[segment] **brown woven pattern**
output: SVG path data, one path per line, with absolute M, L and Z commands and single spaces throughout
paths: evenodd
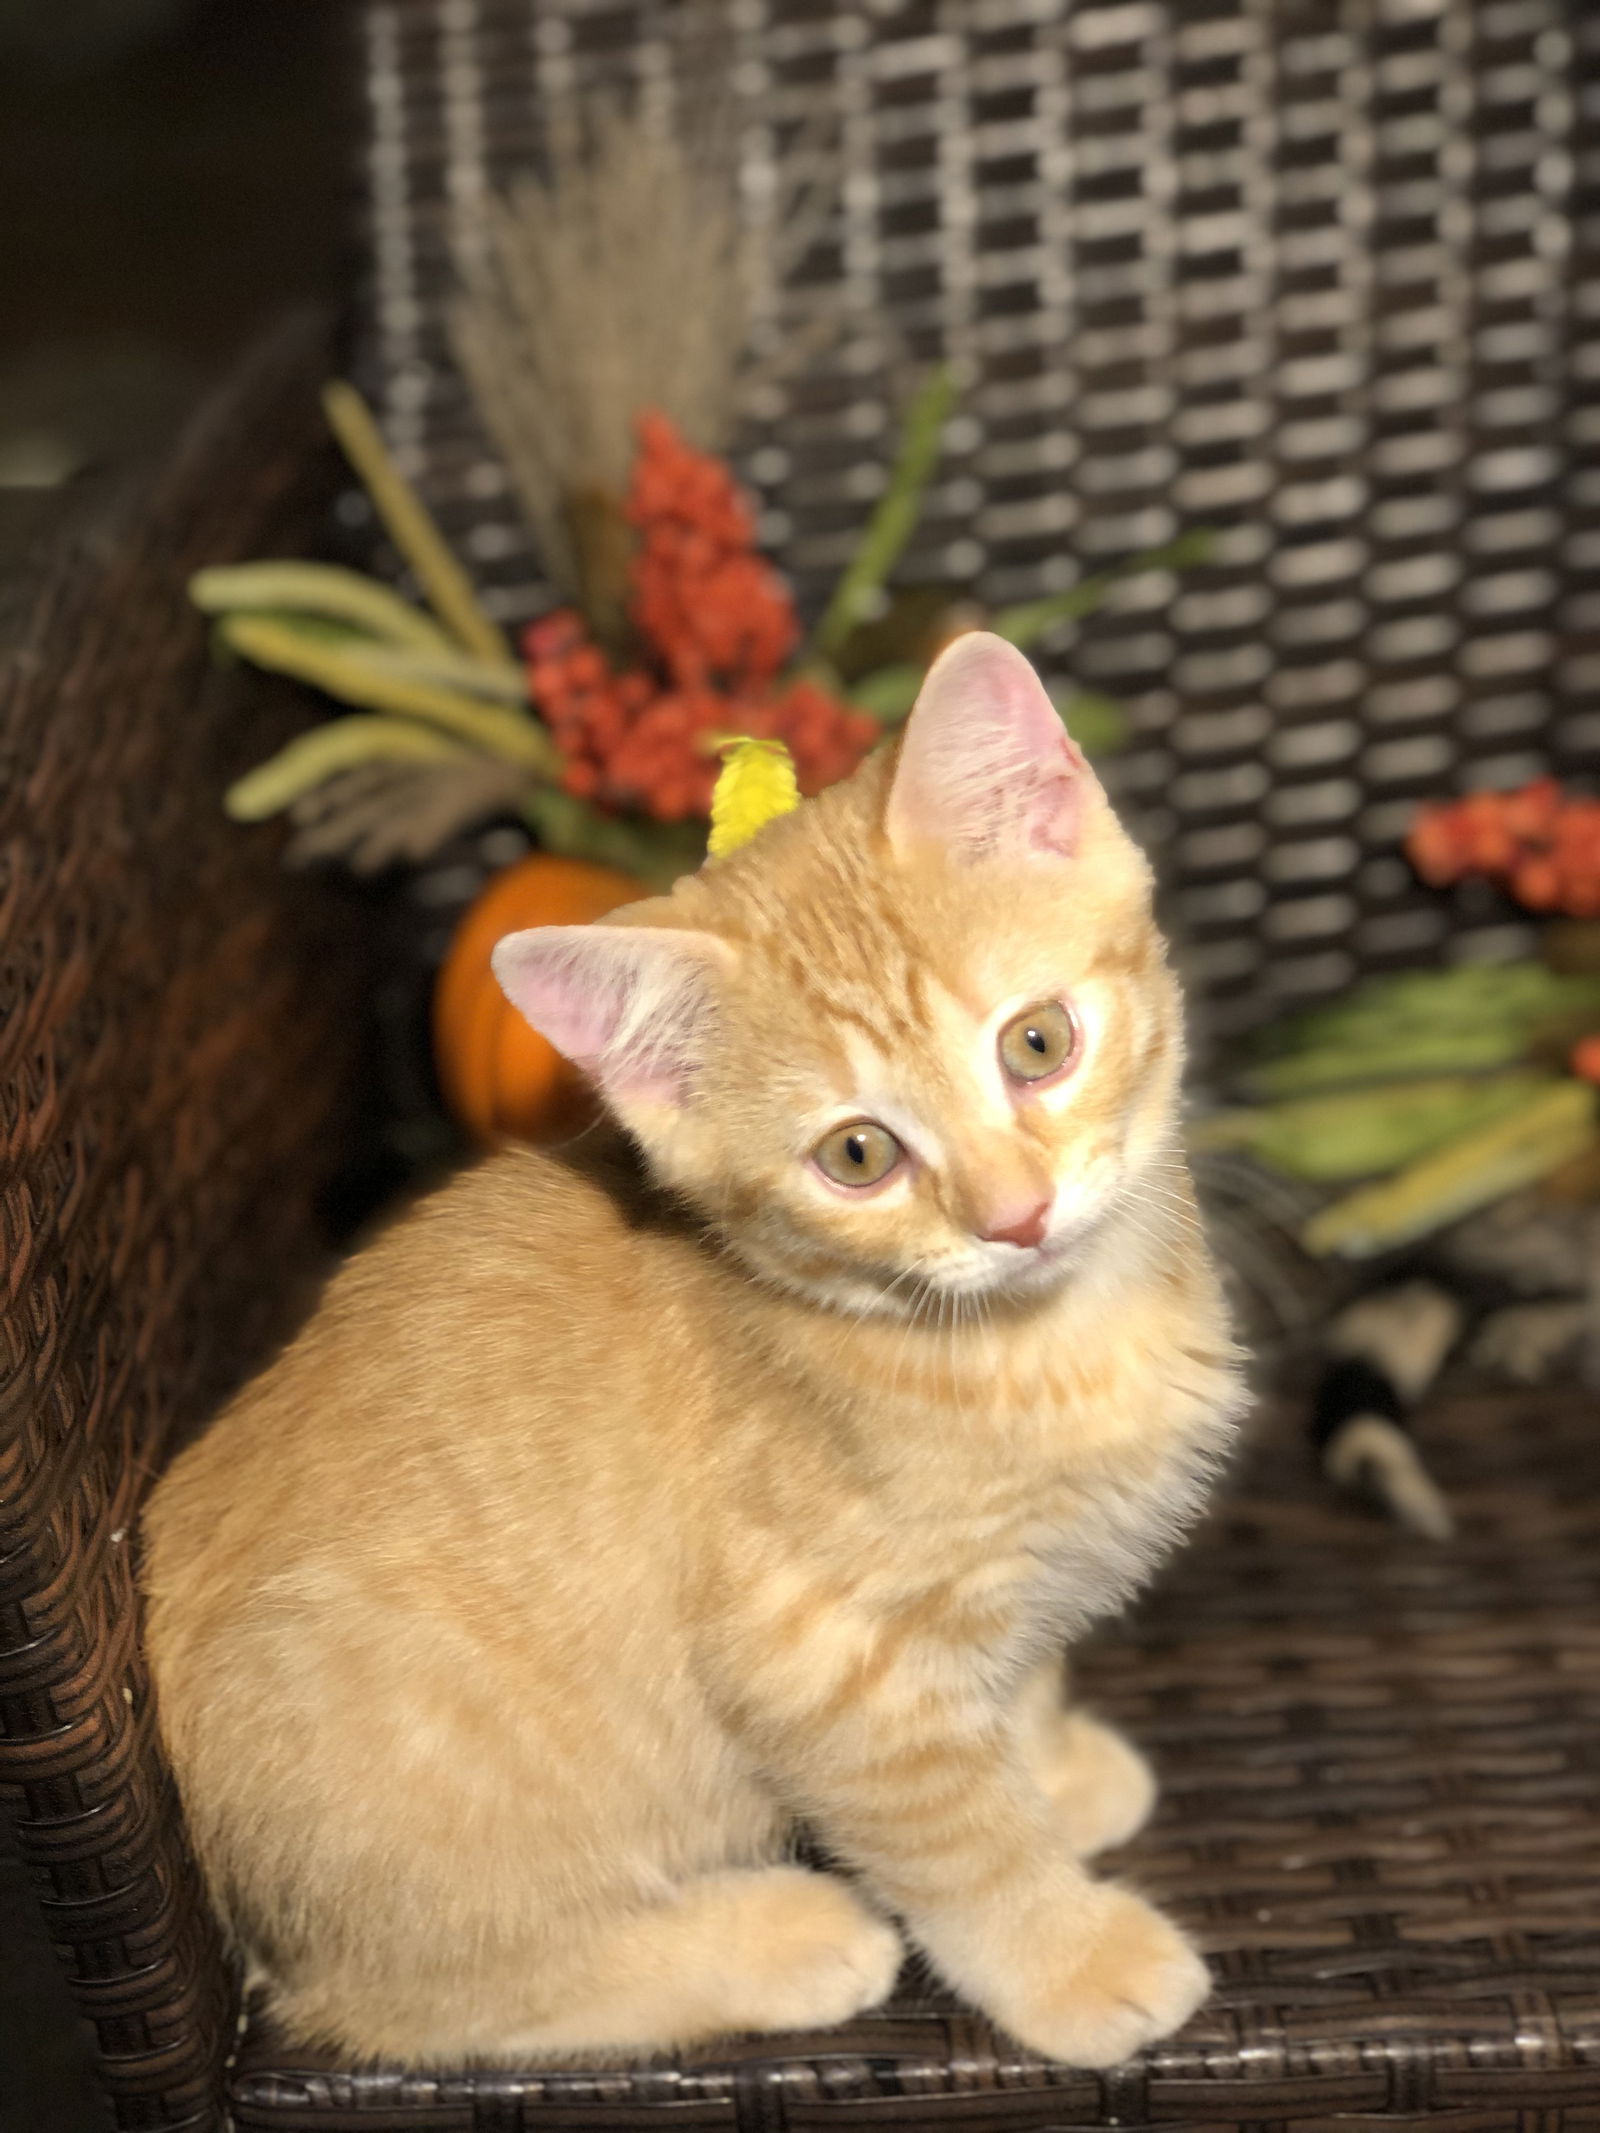
M 276 1332 L 319 1252 L 312 1202 L 335 1153 L 329 1123 L 349 1074 L 352 980 L 319 902 L 286 889 L 268 840 L 243 834 L 220 813 L 221 786 L 282 734 L 289 706 L 266 690 L 210 672 L 204 629 L 183 594 L 198 564 L 302 544 L 332 488 L 318 439 L 314 384 L 325 361 L 321 336 L 306 329 L 281 338 L 198 427 L 169 473 L 41 561 L 32 600 L 17 600 L 0 678 L 0 1724 L 0 1782 L 81 2006 L 93 2023 L 120 2127 L 162 2129 L 210 2123 L 209 2106 L 232 2021 L 232 1983 L 184 1852 L 136 1644 L 132 1541 L 142 1492 L 159 1456 Z
M 1600 2124 L 1600 1441 L 1590 1400 L 1569 1394 L 1462 1399 L 1430 1418 L 1428 1440 L 1463 1527 L 1448 1548 L 1410 1540 L 1332 1498 L 1311 1471 L 1292 1415 L 1271 1424 L 1206 1531 L 1137 1614 L 1084 1656 L 1084 1690 L 1151 1750 L 1165 1782 L 1160 1818 L 1129 1854 L 1128 1870 L 1200 1935 L 1217 1971 L 1217 1997 L 1184 2033 L 1109 2075 L 1068 2074 L 1028 2058 L 941 1996 L 913 1983 L 887 2012 L 777 2054 L 768 2041 L 713 2060 L 605 2075 L 427 2077 L 330 2071 L 261 2037 L 249 2042 L 232 2082 L 240 2129 L 412 2127 L 434 2133 L 493 2133 L 670 2122 L 774 2133 L 847 2124 L 1045 2130 L 1118 2126 L 1359 2128 L 1363 2122 L 1439 2124 L 1472 2133 L 1571 2133 Z
M 762 348 L 784 344 L 830 305 L 849 322 L 837 346 L 767 395 L 740 462 L 767 503 L 761 527 L 813 605 L 848 553 L 891 450 L 894 363 L 945 355 L 958 367 L 963 402 L 907 573 L 973 582 L 994 602 L 1027 598 L 1191 524 L 1220 529 L 1216 563 L 1183 583 L 1136 581 L 1049 660 L 1127 705 L 1136 739 L 1114 774 L 1172 889 L 1191 974 L 1225 1024 L 1430 952 L 1453 927 L 1492 947 L 1509 912 L 1488 898 L 1446 911 L 1412 881 L 1395 848 L 1416 795 L 1595 764 L 1600 537 L 1600 14 L 1550 0 L 793 0 L 711 0 L 727 25 L 746 202 L 758 213 L 776 171 L 831 147 L 841 196 L 789 295 L 757 320 Z M 546 112 L 596 83 L 670 96 L 679 0 L 382 0 L 366 10 L 376 293 L 372 365 L 387 421 L 452 530 L 519 620 L 539 594 L 525 535 L 447 358 L 442 324 L 454 253 L 473 244 L 475 202 L 536 154 Z

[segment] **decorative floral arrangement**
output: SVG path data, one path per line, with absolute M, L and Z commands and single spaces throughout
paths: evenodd
M 1300 1240 L 1313 1255 L 1364 1259 L 1403 1246 L 1515 1191 L 1566 1172 L 1568 1189 L 1587 1192 L 1596 1184 L 1596 1090 L 1567 1071 L 1571 1047 L 1600 1022 L 1600 978 L 1559 972 L 1530 962 L 1401 973 L 1368 981 L 1330 1004 L 1287 1019 L 1264 1033 L 1230 1077 L 1236 1104 L 1195 1121 L 1190 1133 L 1194 1147 L 1240 1147 L 1274 1170 L 1329 1190 L 1332 1196 L 1307 1222 Z
M 701 859 L 720 742 L 735 734 L 783 741 L 807 795 L 846 773 L 909 709 L 926 663 L 952 633 L 979 621 L 1025 648 L 1061 622 L 1087 616 L 1128 571 L 1180 568 L 1203 557 L 1208 541 L 1197 533 L 1053 596 L 988 615 L 955 593 L 913 604 L 913 623 L 898 634 L 876 622 L 875 638 L 916 654 L 861 670 L 857 644 L 888 599 L 884 586 L 914 528 L 952 399 L 947 378 L 935 372 L 913 399 L 889 483 L 818 626 L 804 639 L 787 584 L 756 550 L 752 515 L 725 463 L 688 445 L 665 415 L 646 410 L 623 510 L 632 545 L 620 622 L 605 642 L 592 616 L 570 604 L 528 624 L 519 659 L 388 454 L 369 411 L 347 384 L 324 395 L 329 421 L 429 604 L 425 610 L 373 578 L 311 562 L 267 562 L 201 571 L 190 587 L 226 652 L 313 685 L 351 710 L 303 735 L 232 788 L 227 805 L 241 821 L 289 814 L 297 860 L 340 859 L 361 873 L 423 859 L 474 821 L 520 813 L 546 849 L 665 882 Z M 1117 745 L 1122 722 L 1103 698 L 1072 693 L 1060 705 L 1076 739 L 1092 754 Z
M 1565 793 L 1556 779 L 1545 776 L 1509 792 L 1484 791 L 1418 809 L 1405 848 L 1421 879 L 1442 888 L 1476 876 L 1504 890 L 1528 911 L 1565 923 L 1546 927 L 1545 958 L 1555 966 L 1581 976 L 1600 971 L 1600 930 L 1591 923 L 1600 918 L 1600 798 Z M 1592 1023 L 1570 1048 L 1569 1071 L 1584 1081 L 1600 1085 L 1600 1009 L 1597 1005 Z
M 221 651 L 310 684 L 345 708 L 237 782 L 226 805 L 243 822 L 288 814 L 295 861 L 339 860 L 361 874 L 423 860 L 474 823 L 514 814 L 527 821 L 543 851 L 487 891 L 501 928 L 599 915 L 628 888 L 660 887 L 704 859 L 720 756 L 732 738 L 766 742 L 803 795 L 844 776 L 910 708 L 927 662 L 951 635 L 980 621 L 1022 646 L 1093 610 L 1128 571 L 1180 568 L 1203 557 L 1208 540 L 1196 533 L 1059 594 L 986 616 L 970 598 L 947 592 L 912 600 L 903 627 L 885 585 L 914 529 L 952 399 L 948 378 L 935 372 L 913 397 L 889 480 L 852 559 L 811 634 L 804 636 L 787 583 L 755 549 L 753 516 L 725 463 L 690 446 L 663 413 L 645 410 L 620 518 L 631 543 L 620 594 L 598 616 L 576 603 L 556 607 L 523 628 L 519 658 L 389 455 L 368 409 L 347 384 L 325 392 L 327 418 L 427 603 L 424 608 L 378 580 L 315 562 L 258 562 L 199 572 L 191 596 L 213 618 Z M 492 938 L 469 912 L 436 995 L 435 1052 L 451 1108 L 481 1137 L 562 1129 L 581 1113 L 581 1093 L 544 1042 L 493 1013 L 487 973 Z M 1103 699 L 1079 694 L 1059 700 L 1074 737 L 1092 754 L 1117 744 L 1121 719 Z M 862 644 L 913 656 L 868 658 Z
M 801 637 L 788 587 L 755 550 L 752 516 L 724 464 L 687 446 L 664 415 L 642 415 L 626 517 L 638 536 L 628 612 L 638 656 L 624 668 L 614 666 L 575 609 L 559 609 L 529 626 L 523 637 L 532 700 L 544 717 L 564 759 L 561 783 L 568 794 L 669 822 L 707 818 L 718 767 L 718 740 L 732 733 L 783 741 L 793 759 L 802 793 L 809 795 L 848 773 L 881 735 L 879 722 L 806 673 L 785 671 Z
M 1418 808 L 1404 847 L 1420 878 L 1436 889 L 1482 878 L 1545 919 L 1540 960 L 1405 973 L 1369 981 L 1330 1005 L 1286 1020 L 1265 1033 L 1233 1076 L 1236 1105 L 1196 1122 L 1196 1146 L 1244 1148 L 1271 1168 L 1337 1193 L 1307 1224 L 1302 1240 L 1313 1253 L 1360 1258 L 1400 1247 L 1531 1185 L 1564 1199 L 1600 1197 L 1600 1139 L 1595 1086 L 1600 1083 L 1600 910 L 1600 800 L 1567 794 L 1547 776 L 1510 792 L 1480 792 Z
M 457 1116 L 480 1136 L 562 1130 L 581 1114 L 584 1091 L 542 1039 L 502 1011 L 487 966 L 497 929 L 590 918 L 697 865 L 761 806 L 816 792 L 847 773 L 910 710 L 926 666 L 953 634 L 980 623 L 1025 648 L 1093 611 L 1128 571 L 1182 569 L 1208 551 L 1198 532 L 1044 598 L 986 615 L 964 586 L 894 587 L 939 460 L 955 387 L 937 368 L 909 394 L 882 492 L 830 597 L 807 631 L 787 583 L 757 548 L 754 515 L 725 458 L 738 421 L 778 376 L 830 339 L 872 333 L 886 371 L 908 373 L 890 327 L 823 310 L 807 320 L 803 259 L 825 222 L 834 170 L 824 149 L 793 190 L 752 209 L 733 185 L 731 142 L 714 109 L 695 118 L 690 99 L 670 118 L 607 106 L 577 107 L 551 144 L 546 172 L 486 206 L 449 325 L 459 366 L 516 494 L 558 602 L 509 637 L 490 615 L 355 391 L 339 382 L 323 396 L 329 422 L 419 596 L 355 572 L 309 562 L 257 562 L 200 572 L 191 593 L 213 622 L 220 651 L 311 685 L 341 708 L 233 786 L 226 804 L 244 822 L 287 814 L 294 862 L 336 861 L 363 875 L 425 861 L 473 826 L 512 816 L 526 822 L 540 850 L 492 883 L 459 928 L 435 993 L 435 1047 L 442 1084 Z M 1058 699 L 1075 738 L 1091 755 L 1117 746 L 1123 721 L 1106 700 L 1078 692 Z M 758 744 L 721 788 L 718 764 L 734 739 Z
M 1483 791 L 1419 809 L 1406 841 L 1407 854 L 1421 879 L 1439 888 L 1476 875 L 1504 888 L 1527 910 L 1585 919 L 1600 917 L 1600 799 L 1564 794 L 1556 779 L 1546 776 L 1510 792 Z

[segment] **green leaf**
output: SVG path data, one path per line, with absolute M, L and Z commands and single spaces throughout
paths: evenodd
M 1093 692 L 1051 690 L 1051 696 L 1072 738 L 1085 753 L 1091 757 L 1113 753 L 1125 745 L 1128 737 L 1127 719 L 1121 708 L 1108 698 Z
M 1194 529 L 1163 546 L 1136 555 L 1112 569 L 1085 579 L 1063 592 L 1003 609 L 992 618 L 991 629 L 1023 650 L 1058 625 L 1083 619 L 1097 610 L 1117 585 L 1130 577 L 1154 571 L 1178 571 L 1203 563 L 1214 549 L 1216 536 L 1210 529 Z
M 909 714 L 921 685 L 925 668 L 913 661 L 883 667 L 864 677 L 848 693 L 848 700 L 854 708 L 864 711 L 886 725 L 898 723 Z
M 606 865 L 631 874 L 658 890 L 666 890 L 676 878 L 698 866 L 705 855 L 706 825 L 702 823 L 663 824 L 644 817 L 612 815 L 555 786 L 537 786 L 524 802 L 524 813 L 547 851 Z
M 459 760 L 469 752 L 447 736 L 421 724 L 401 718 L 355 715 L 324 723 L 296 737 L 277 754 L 235 782 L 224 795 L 225 810 L 237 821 L 261 821 L 279 812 L 332 777 L 359 764 L 376 760 L 439 762 Z
M 913 399 L 905 417 L 899 449 L 887 483 L 852 558 L 813 633 L 810 651 L 831 656 L 867 614 L 915 530 L 925 490 L 939 459 L 945 425 L 956 396 L 950 372 L 941 366 L 930 373 Z
M 1526 1099 L 1511 1113 L 1454 1138 L 1378 1184 L 1363 1187 L 1321 1210 L 1304 1228 L 1301 1239 L 1312 1254 L 1365 1258 L 1407 1244 L 1542 1178 L 1589 1147 L 1594 1140 L 1596 1090 L 1586 1083 L 1566 1078 Z

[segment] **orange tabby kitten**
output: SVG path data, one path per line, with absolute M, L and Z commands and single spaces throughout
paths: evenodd
M 596 927 L 537 930 L 502 942 L 496 968 L 518 1008 L 594 1076 L 644 1162 L 506 1151 L 420 1205 L 337 1276 L 312 1323 L 159 1485 L 146 1520 L 150 1647 L 165 1737 L 215 1902 L 293 2035 L 412 2062 L 644 2052 L 726 2033 L 833 2024 L 882 1999 L 911 1938 L 952 1984 L 1030 2047 L 1077 2066 L 1106 2065 L 1185 2021 L 1207 1990 L 1204 1964 L 1159 1912 L 1083 1864 L 1141 1824 L 1154 1788 L 1134 1749 L 1061 1699 L 1061 1646 L 1132 1592 L 1195 1511 L 1239 1405 L 1239 1378 L 1178 1145 L 1179 999 L 1151 919 L 1149 874 L 1020 654 L 975 633 L 937 662 L 900 745 L 662 897 Z M 838 1873 L 793 1863 L 799 1824 L 820 1836 Z

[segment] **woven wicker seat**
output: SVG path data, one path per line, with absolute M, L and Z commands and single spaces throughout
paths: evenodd
M 1212 1951 L 1218 1994 L 1187 2031 L 1123 2070 L 1091 2077 L 1037 2064 L 911 1974 L 890 2009 L 841 2032 L 616 2071 L 406 2073 L 326 2065 L 237 2020 L 237 1993 L 186 1854 L 138 1654 L 129 1535 L 155 1466 L 301 1310 L 362 1093 L 365 906 L 281 873 L 266 839 L 222 818 L 221 787 L 303 714 L 290 693 L 213 669 L 182 585 L 198 563 L 293 549 L 314 538 L 337 481 L 315 413 L 323 343 L 297 328 L 261 350 L 159 480 L 63 531 L 0 631 L 0 1102 L 6 1295 L 0 1314 L 0 1782 L 121 2128 L 409 2128 L 962 2126 L 1350 2129 L 1432 2120 L 1465 2133 L 1600 2126 L 1600 1431 L 1577 1393 L 1501 1398 L 1459 1389 L 1428 1425 L 1463 1530 L 1448 1548 L 1407 1540 L 1332 1498 L 1311 1472 L 1293 1413 L 1269 1414 L 1207 1530 L 1137 1613 L 1084 1655 L 1086 1690 L 1151 1750 L 1165 1783 L 1162 1814 L 1125 1863 Z M 1032 3 L 852 7 L 770 0 L 737 12 L 761 97 L 853 67 L 850 122 L 883 163 L 874 285 L 921 353 L 952 342 L 982 380 L 956 489 L 935 503 L 934 560 L 970 519 L 993 597 L 1038 590 L 1060 545 L 1094 558 L 1161 500 L 1139 453 L 1170 437 L 1183 472 L 1217 471 L 1220 522 L 1265 524 L 1158 627 L 1137 598 L 1084 640 L 1091 676 L 1128 696 L 1140 730 L 1123 789 L 1164 853 L 1198 974 L 1224 1019 L 1433 947 L 1447 918 L 1389 863 L 1398 809 L 1461 766 L 1592 762 L 1595 528 L 1600 527 L 1600 28 L 1541 0 L 1335 8 Z M 512 89 L 535 66 L 543 94 L 606 66 L 661 9 L 552 4 L 534 41 L 521 0 L 396 0 L 371 8 L 379 287 L 370 376 L 453 531 L 484 515 L 483 449 L 439 363 L 442 207 L 474 154 L 508 168 L 526 144 Z M 814 590 L 849 523 L 843 392 L 824 376 L 774 419 L 816 454 L 792 505 L 788 557 Z M 930 168 L 944 187 L 980 184 L 989 261 L 1028 252 L 1028 272 L 924 288 L 904 260 Z M 1146 171 L 1177 155 L 1146 204 L 1190 266 L 1126 293 L 1117 246 L 1068 210 L 1116 200 L 1132 135 Z M 1080 151 L 1045 236 L 1071 224 L 1074 275 L 1038 286 L 1025 161 L 1070 116 Z M 1071 326 L 1069 391 L 1047 394 L 1049 348 L 1024 325 L 1044 300 Z M 508 536 L 485 561 L 510 614 L 527 604 L 529 567 Z M 1240 214 L 1272 253 L 1216 263 L 1204 248 Z M 1205 388 L 1173 358 L 1206 338 L 1238 359 Z M 1270 730 L 1240 719 L 1264 688 L 1238 651 L 1268 645 Z M 927 133 L 925 76 L 971 131 Z M 1028 514 L 1053 482 L 1069 500 L 1072 534 Z M 472 82 L 500 84 L 489 126 L 470 121 Z M 1447 922 L 1494 930 L 1508 914 L 1464 902 Z
M 1296 1430 L 1268 1424 L 1207 1532 L 1146 1605 L 1083 1658 L 1085 1690 L 1153 1752 L 1166 1788 L 1158 1821 L 1129 1854 L 1128 1871 L 1198 1932 L 1214 1960 L 1217 1996 L 1183 2034 L 1113 2074 L 1079 2075 L 1041 2065 L 915 1977 L 884 2012 L 828 2035 L 614 2074 L 414 2076 L 339 2071 L 259 2035 L 246 2040 L 230 2088 L 241 2130 L 408 2124 L 431 2132 L 668 2122 L 761 2129 L 870 2125 L 1028 2129 L 1161 2125 L 1203 2128 L 1415 2123 L 1424 2114 L 1465 2130 L 1588 2125 L 1600 2096 L 1600 1783 L 1600 1443 L 1586 1401 L 1548 1396 L 1521 1400 L 1460 1398 L 1436 1417 L 1440 1469 L 1462 1513 L 1463 1535 L 1448 1551 L 1374 1527 L 1312 1480 Z

